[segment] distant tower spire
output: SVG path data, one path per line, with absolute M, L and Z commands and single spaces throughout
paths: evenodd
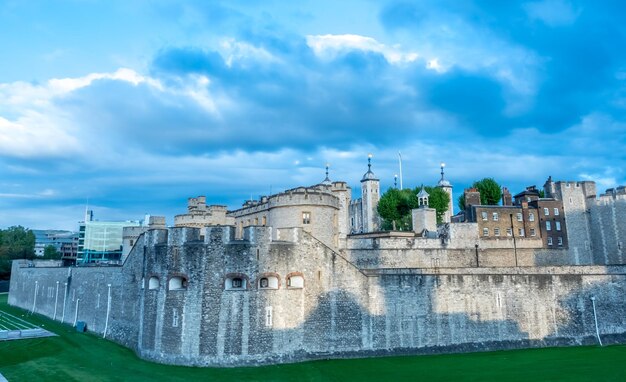
M 329 168 L 330 164 L 328 163 L 326 163 L 325 168 L 325 174 L 326 176 L 322 184 L 327 185 L 332 185 L 332 183 L 329 177 Z
M 444 179 L 444 171 L 445 163 L 443 162 L 440 163 L 441 169 L 441 181 L 445 180 Z
M 448 194 L 449 198 L 448 208 L 445 212 L 443 218 L 443 222 L 450 223 L 451 219 L 454 214 L 454 207 L 452 189 L 452 185 L 449 181 L 445 179 L 444 169 L 446 165 L 443 161 L 440 164 L 441 174 L 441 178 L 439 182 L 438 181 L 438 186 L 444 190 Z

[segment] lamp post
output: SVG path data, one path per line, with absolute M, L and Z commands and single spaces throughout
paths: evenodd
M 515 262 L 515 266 L 518 267 L 518 263 L 516 247 L 516 239 L 514 231 L 513 216 L 513 214 L 510 214 L 511 233 L 512 234 L 514 250 Z
M 403 188 L 402 170 L 402 159 L 401 154 L 402 153 L 398 152 L 399 163 L 399 167 L 400 185 L 400 190 L 404 189 Z

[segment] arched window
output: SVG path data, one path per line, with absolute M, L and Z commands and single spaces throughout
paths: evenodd
M 271 274 L 263 274 L 258 278 L 258 282 L 257 285 L 258 289 L 279 289 L 279 278 L 277 274 L 273 274 L 269 273 Z
M 224 290 L 246 290 L 248 286 L 248 281 L 246 276 L 242 274 L 228 274 L 225 279 L 224 286 Z
M 148 289 L 150 290 L 154 290 L 158 289 L 160 285 L 159 278 L 155 276 L 151 276 L 148 282 Z
M 187 285 L 188 283 L 186 278 L 179 276 L 175 276 L 170 278 L 168 285 L 168 289 L 171 290 L 185 290 L 187 289 Z
M 292 289 L 302 289 L 304 286 L 304 279 L 302 273 L 298 272 L 293 272 L 288 275 L 286 279 L 287 281 L 287 288 Z

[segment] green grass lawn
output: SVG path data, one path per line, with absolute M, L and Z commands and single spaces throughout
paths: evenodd
M 33 323 L 56 333 L 58 337 L 10 341 L 0 341 L 0 372 L 10 381 L 181 381 L 210 380 L 241 381 L 383 381 L 404 381 L 408 380 L 441 381 L 455 380 L 508 382 L 513 381 L 626 381 L 626 346 L 555 348 L 450 355 L 393 357 L 360 359 L 316 361 L 294 364 L 252 368 L 232 368 L 228 369 L 179 367 L 156 364 L 141 360 L 130 350 L 93 335 L 75 332 L 72 327 L 60 324 L 39 315 L 29 316 L 28 312 L 7 305 L 7 294 L 0 295 L 0 310 L 25 318 Z

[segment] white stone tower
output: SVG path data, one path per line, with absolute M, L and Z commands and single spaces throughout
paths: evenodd
M 444 178 L 444 171 L 445 163 L 441 162 L 441 178 L 438 183 L 438 187 L 442 188 L 449 196 L 449 203 L 447 211 L 443 214 L 443 223 L 451 223 L 451 218 L 454 214 L 454 202 L 452 192 L 452 187 L 451 183 Z
M 371 170 L 371 161 L 372 155 L 368 154 L 368 171 L 363 176 L 361 181 L 362 201 L 362 212 L 363 232 L 373 232 L 379 230 L 379 217 L 377 212 L 377 208 L 380 197 L 380 192 L 379 181 Z

